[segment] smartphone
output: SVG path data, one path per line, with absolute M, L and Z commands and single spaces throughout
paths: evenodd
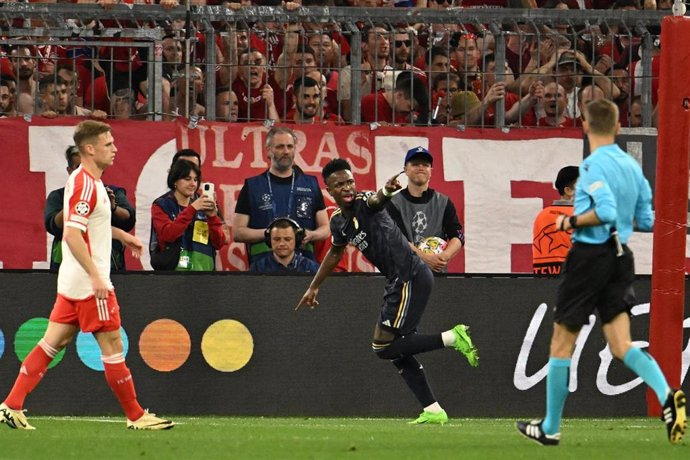
M 214 184 L 212 183 L 204 183 L 202 186 L 202 193 L 211 199 L 214 199 Z

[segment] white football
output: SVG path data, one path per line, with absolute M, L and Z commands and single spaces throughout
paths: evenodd
M 447 246 L 447 242 L 439 237 L 427 237 L 420 242 L 417 246 L 423 253 L 430 254 L 438 254 L 444 251 Z

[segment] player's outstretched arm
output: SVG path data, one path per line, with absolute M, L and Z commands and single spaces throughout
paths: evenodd
M 402 186 L 396 178 L 405 171 L 401 171 L 401 172 L 391 177 L 381 189 L 375 194 L 369 197 L 367 201 L 368 208 L 379 210 L 383 209 L 394 193 L 402 188 Z
M 318 304 L 317 297 L 319 288 L 321 284 L 332 272 L 340 261 L 345 250 L 346 246 L 331 246 L 327 254 L 322 262 L 309 287 L 296 307 L 295 311 L 305 306 L 313 308 Z

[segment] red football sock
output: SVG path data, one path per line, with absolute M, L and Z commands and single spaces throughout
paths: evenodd
M 58 351 L 46 343 L 42 338 L 34 349 L 29 353 L 23 362 L 14 385 L 5 401 L 8 407 L 17 410 L 22 410 L 26 396 L 36 387 L 44 375 L 48 366 Z
M 136 397 L 136 393 L 131 373 L 126 365 L 122 354 L 118 354 L 112 356 L 102 357 L 106 379 L 111 389 L 119 401 L 128 419 L 133 421 L 138 419 L 145 413 L 139 404 Z

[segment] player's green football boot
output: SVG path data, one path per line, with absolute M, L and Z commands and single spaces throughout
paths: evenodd
M 423 411 L 418 418 L 408 423 L 411 424 L 438 424 L 443 425 L 448 422 L 448 417 L 445 411 L 441 410 L 440 412 L 434 413 Z
M 479 358 L 478 351 L 473 343 L 469 333 L 469 327 L 462 324 L 457 324 L 452 330 L 455 335 L 455 339 L 454 348 L 459 352 L 465 356 L 471 366 L 476 367 L 479 365 Z

